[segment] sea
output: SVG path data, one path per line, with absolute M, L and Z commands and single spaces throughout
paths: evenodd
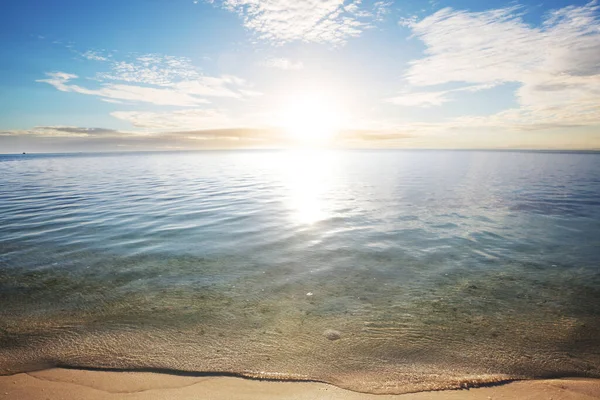
M 412 150 L 301 150 L 0 155 L 0 374 L 7 375 L 54 367 L 173 373 L 324 382 L 364 393 L 399 393 L 478 386 L 519 379 L 563 377 L 600 377 L 600 152 Z

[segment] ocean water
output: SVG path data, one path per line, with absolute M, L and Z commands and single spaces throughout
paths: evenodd
M 243 151 L 221 152 L 0 156 L 0 375 L 56 366 L 233 374 L 261 378 L 323 381 L 353 390 L 375 393 L 393 393 L 461 387 L 504 380 L 564 376 L 600 377 L 600 153 L 577 153 L 451 151 Z

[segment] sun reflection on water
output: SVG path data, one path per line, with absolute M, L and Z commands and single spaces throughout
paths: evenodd
M 330 151 L 314 149 L 299 149 L 286 152 L 285 160 L 282 164 L 285 182 L 289 190 L 289 197 L 288 204 L 290 208 L 292 220 L 297 223 L 309 225 L 330 218 L 332 206 L 327 195 L 331 187 L 333 155 Z

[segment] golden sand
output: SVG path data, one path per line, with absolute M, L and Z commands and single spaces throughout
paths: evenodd
M 70 399 L 93 400 L 133 400 L 144 399 L 177 400 L 247 400 L 251 399 L 280 400 L 290 399 L 307 400 L 319 399 L 328 400 L 477 400 L 504 399 L 545 400 L 600 399 L 600 379 L 562 379 L 519 381 L 497 386 L 460 390 L 415 393 L 399 395 L 375 395 L 353 392 L 322 383 L 258 381 L 232 377 L 219 377 L 215 376 L 197 377 L 152 373 L 130 372 L 112 372 L 64 369 L 49 369 L 45 370 L 8 376 L 0 376 L 0 399 L 29 400 L 55 400 Z

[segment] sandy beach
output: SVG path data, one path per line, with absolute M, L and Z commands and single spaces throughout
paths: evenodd
M 537 400 L 600 399 L 600 380 L 568 378 L 562 379 L 519 381 L 497 386 L 460 390 L 418 393 L 399 395 L 372 395 L 349 391 L 322 383 L 261 381 L 230 377 L 194 377 L 152 373 L 128 372 L 112 372 L 66 369 L 50 369 L 46 370 L 0 377 L 0 399 L 49 400 L 73 399 L 92 400 L 135 400 L 140 399 L 183 400 L 188 399 L 235 400 L 258 399 L 273 400 L 277 399 L 376 400 L 463 400 L 518 399 Z

